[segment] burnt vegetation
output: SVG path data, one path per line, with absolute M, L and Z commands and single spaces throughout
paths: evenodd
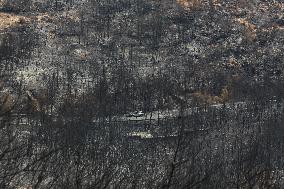
M 284 122 L 283 23 L 283 1 L 209 0 L 48 0 L 1 0 L 0 8 L 0 189 L 27 188 L 31 189 L 60 188 L 67 189 L 110 188 L 213 189 L 241 188 L 254 189 L 283 188 Z

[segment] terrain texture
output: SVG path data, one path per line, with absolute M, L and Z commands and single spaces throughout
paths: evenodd
M 112 188 L 215 189 L 264 189 L 284 188 L 283 156 L 284 152 L 284 13 L 284 2 L 280 0 L 0 0 L 0 188 L 7 189 L 67 188 L 65 189 Z

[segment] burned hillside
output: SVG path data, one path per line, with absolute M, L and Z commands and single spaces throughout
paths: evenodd
M 108 0 L 1 0 L 0 5 L 0 188 L 170 188 L 283 188 L 283 127 L 284 111 L 283 107 L 284 85 L 284 3 L 280 0 L 269 1 L 263 0 Z

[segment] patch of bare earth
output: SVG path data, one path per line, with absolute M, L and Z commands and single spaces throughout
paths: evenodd
M 4 30 L 18 26 L 26 23 L 30 21 L 30 19 L 24 16 L 14 15 L 16 14 L 1 13 L 0 11 L 0 30 Z
M 187 10 L 197 9 L 200 8 L 203 2 L 202 0 L 177 0 L 177 3 L 183 7 Z
M 185 9 L 188 10 L 195 10 L 202 9 L 202 7 L 203 7 L 207 4 L 209 4 L 207 0 L 176 0 L 177 3 Z M 221 0 L 212 0 L 212 4 L 215 8 L 219 6 L 221 6 L 220 1 Z

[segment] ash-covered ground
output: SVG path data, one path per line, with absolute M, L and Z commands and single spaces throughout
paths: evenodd
M 227 189 L 236 188 L 283 188 L 284 118 L 283 102 L 284 92 L 284 1 L 278 0 L 97 0 L 0 0 L 0 188 L 64 188 L 68 189 L 107 188 L 205 188 Z

